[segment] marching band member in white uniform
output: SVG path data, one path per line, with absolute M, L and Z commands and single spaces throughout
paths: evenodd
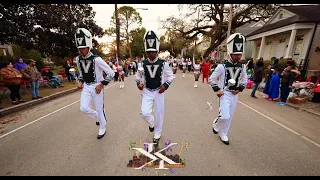
M 75 34 L 75 39 L 76 45 L 81 55 L 76 57 L 76 62 L 79 72 L 78 84 L 78 88 L 83 89 L 81 93 L 80 102 L 80 110 L 85 113 L 91 118 L 96 120 L 96 124 L 99 128 L 97 139 L 101 139 L 105 135 L 106 131 L 106 117 L 104 109 L 104 87 L 111 81 L 114 76 L 114 72 L 104 60 L 100 57 L 91 53 L 90 51 L 92 48 L 92 35 L 87 29 L 83 28 L 78 28 Z M 91 104 L 91 100 L 93 100 L 96 108 L 96 110 L 92 109 Z M 103 72 L 107 73 L 106 79 L 103 78 Z
M 123 69 L 124 65 L 123 61 L 119 61 L 118 69 L 119 75 L 120 87 L 121 88 L 119 89 L 124 88 L 124 77 L 125 79 L 124 70 Z
M 200 74 L 200 68 L 201 68 L 199 60 L 195 61 L 194 57 L 193 56 L 193 60 L 192 64 L 193 62 L 194 75 L 195 79 L 194 86 L 196 89 L 198 86 L 198 81 Z
M 220 139 L 227 145 L 229 144 L 229 140 L 227 136 L 231 123 L 236 107 L 238 100 L 238 93 L 243 91 L 247 83 L 247 77 L 246 68 L 245 64 L 240 63 L 239 61 L 242 55 L 245 50 L 245 37 L 239 33 L 236 33 L 229 36 L 227 40 L 227 47 L 228 59 L 223 63 L 218 65 L 210 77 L 209 82 L 215 92 L 217 92 L 217 96 L 219 97 L 219 115 L 213 122 L 213 133 L 215 134 L 219 133 Z M 228 86 L 228 81 L 231 79 L 235 80 L 235 86 Z M 216 84 L 216 81 L 219 77 L 219 84 Z
M 138 88 L 142 91 L 141 116 L 146 121 L 149 126 L 149 131 L 151 132 L 155 131 L 153 142 L 158 144 L 161 136 L 164 114 L 164 93 L 169 87 L 173 79 L 173 74 L 171 69 L 166 61 L 158 57 L 158 53 L 159 49 L 160 41 L 159 37 L 156 35 L 154 31 L 151 30 L 146 32 L 144 39 L 145 49 L 147 53 L 148 58 L 142 61 L 142 68 L 136 75 L 136 80 Z M 152 108 L 153 104 L 155 111 L 155 118 L 152 114 Z

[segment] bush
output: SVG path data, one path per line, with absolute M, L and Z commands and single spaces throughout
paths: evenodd
M 44 68 L 44 64 L 43 59 L 41 56 L 41 53 L 39 51 L 35 50 L 32 50 L 28 51 L 27 55 L 26 55 L 28 59 L 32 59 L 36 61 L 37 68 L 40 69 Z
M 0 62 L 8 61 L 12 63 L 13 65 L 15 63 L 16 59 L 14 56 L 0 56 Z

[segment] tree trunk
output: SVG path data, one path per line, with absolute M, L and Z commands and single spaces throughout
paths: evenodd
M 129 41 L 129 37 L 128 34 L 126 40 L 127 38 L 127 44 L 129 51 L 130 60 L 132 60 L 132 52 L 131 47 Z
M 127 11 L 126 13 L 126 24 L 127 22 L 126 27 L 126 36 L 127 44 L 129 52 L 130 60 L 132 60 L 132 54 L 131 47 L 129 41 L 129 24 L 128 23 L 129 19 Z

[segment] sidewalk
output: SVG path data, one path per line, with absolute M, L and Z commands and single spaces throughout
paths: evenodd
M 30 90 L 26 91 L 29 93 L 22 93 L 21 96 L 26 102 L 18 104 L 19 105 L 12 105 L 11 100 L 10 98 L 2 98 L 2 102 L 0 105 L 3 109 L 0 109 L 0 117 L 2 117 L 21 110 L 34 106 L 65 95 L 78 91 L 78 89 L 75 84 L 70 83 L 66 82 L 67 83 L 63 83 L 64 87 L 58 88 L 52 89 L 54 88 L 49 88 L 41 87 L 40 90 L 40 94 L 43 98 L 38 99 L 34 100 L 31 99 L 31 94 Z
M 320 103 L 316 103 L 307 101 L 307 102 L 300 104 L 295 104 L 287 102 L 286 105 L 287 106 L 301 111 L 305 111 L 306 112 L 314 115 L 320 117 Z M 265 84 L 263 81 L 260 85 L 259 89 L 259 93 L 257 93 L 261 96 L 265 95 L 262 92 L 263 88 Z

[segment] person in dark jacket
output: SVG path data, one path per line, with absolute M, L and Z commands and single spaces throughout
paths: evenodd
M 67 78 L 69 82 L 73 82 L 75 78 L 73 76 L 69 71 L 71 68 L 75 68 L 70 64 L 70 61 L 66 61 L 65 69 L 65 73 L 67 76 Z
M 258 61 L 256 64 L 255 68 L 254 69 L 254 84 L 255 84 L 251 94 L 251 97 L 256 98 L 258 98 L 255 95 L 256 92 L 259 86 L 262 81 L 263 75 L 263 68 L 264 64 L 263 61 Z
M 283 71 L 280 76 L 282 78 L 281 82 L 281 86 L 280 90 L 281 92 L 280 96 L 281 100 L 278 104 L 281 106 L 283 106 L 285 105 L 289 94 L 291 90 L 291 87 L 296 77 L 301 74 L 300 71 L 299 71 L 295 69 L 295 64 L 294 60 L 289 60 L 287 64 L 288 65 Z

